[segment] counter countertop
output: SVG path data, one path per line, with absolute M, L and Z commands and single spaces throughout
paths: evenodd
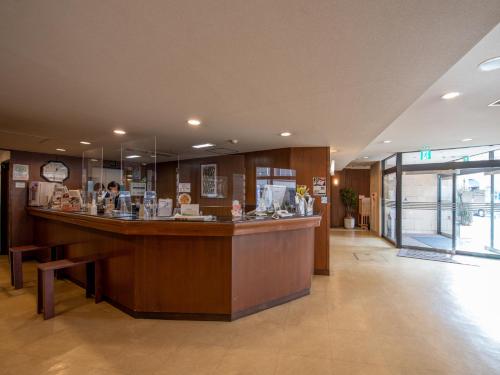
M 210 236 L 234 236 L 277 231 L 301 229 L 320 226 L 321 215 L 305 216 L 296 216 L 278 219 L 273 219 L 269 217 L 234 220 L 230 217 L 218 217 L 213 221 L 177 221 L 165 218 L 147 219 L 115 217 L 108 215 L 93 215 L 77 212 L 65 212 L 41 208 L 27 207 L 28 213 L 35 217 L 53 220 L 99 230 L 131 235 Z

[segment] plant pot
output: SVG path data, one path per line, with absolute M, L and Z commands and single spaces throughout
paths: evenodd
M 344 220 L 344 225 L 345 229 L 354 229 L 355 225 L 355 219 L 352 217 L 345 217 Z

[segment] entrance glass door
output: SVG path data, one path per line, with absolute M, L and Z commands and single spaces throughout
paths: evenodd
M 493 246 L 492 251 L 496 253 L 500 253 L 500 175 L 498 172 L 493 175 L 494 186 L 493 193 L 493 211 L 492 215 L 494 227 L 493 234 Z
M 474 253 L 491 254 L 492 234 L 492 189 L 493 175 L 488 172 L 473 170 L 457 170 L 456 183 L 456 250 L 466 252 Z
M 438 227 L 437 233 L 448 238 L 452 239 L 453 233 L 453 176 L 440 174 L 438 178 Z
M 396 242 L 396 173 L 391 173 L 383 176 L 383 232 L 383 236 L 393 242 Z

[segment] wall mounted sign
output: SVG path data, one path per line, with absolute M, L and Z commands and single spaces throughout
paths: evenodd
M 29 165 L 15 164 L 13 166 L 13 180 L 28 181 L 29 179 Z
M 313 177 L 313 195 L 322 196 L 326 196 L 327 191 L 326 190 L 326 177 Z
M 209 198 L 217 198 L 217 164 L 203 164 L 199 167 L 201 167 L 201 196 Z
M 69 168 L 63 162 L 59 161 L 50 161 L 43 165 L 42 165 L 40 174 L 46 181 L 53 182 L 63 182 L 69 178 Z
M 191 183 L 179 183 L 178 186 L 178 192 L 181 193 L 190 193 L 191 191 Z
M 26 183 L 24 182 L 16 182 L 15 184 L 15 188 L 26 188 Z

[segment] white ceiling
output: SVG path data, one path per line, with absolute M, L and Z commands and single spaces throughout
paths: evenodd
M 158 1 L 112 0 L 104 1 L 4 0 L 0 3 L 0 147 L 53 153 L 56 147 L 63 147 L 76 156 L 85 148 L 77 143 L 83 139 L 90 140 L 94 146 L 115 144 L 120 141 L 110 130 L 119 127 L 128 131 L 127 140 L 158 134 L 163 150 L 183 152 L 193 144 L 208 142 L 232 148 L 226 141 L 235 138 L 239 140 L 236 150 L 245 151 L 291 146 L 333 146 L 339 151 L 335 156 L 337 168 L 341 168 L 354 158 L 436 80 L 500 21 L 500 0 L 465 1 L 447 0 L 409 0 L 345 1 L 297 0 Z M 198 129 L 189 128 L 184 121 L 191 116 L 199 116 L 205 123 Z M 294 135 L 285 139 L 277 134 L 286 129 Z M 484 133 L 475 124 L 475 137 Z
M 357 161 L 352 164 L 366 160 L 362 156 L 369 156 L 371 160 L 376 160 L 398 151 L 410 151 L 419 150 L 427 146 L 434 149 L 500 144 L 500 107 L 488 107 L 494 101 L 500 99 L 500 70 L 483 72 L 478 69 L 478 65 L 489 58 L 500 56 L 500 23 L 490 32 L 431 86 L 364 150 L 359 155 Z M 460 92 L 461 96 L 451 100 L 444 100 L 440 98 L 444 93 L 453 91 Z M 392 140 L 391 144 L 384 144 L 383 140 Z M 462 142 L 462 140 L 470 137 L 472 141 Z M 450 153 L 457 154 L 457 150 Z

